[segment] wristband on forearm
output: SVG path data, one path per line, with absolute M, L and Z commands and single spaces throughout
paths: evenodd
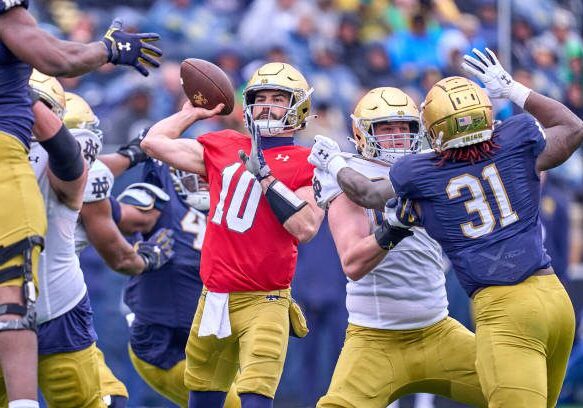
M 84 159 L 81 153 L 81 148 L 78 142 L 63 124 L 56 134 L 51 138 L 45 141 L 40 142 L 41 146 L 47 151 L 49 158 L 49 168 L 57 178 L 63 181 L 72 181 L 78 178 L 83 174 L 84 168 Z
M 345 159 L 341 156 L 339 155 L 335 155 L 330 161 L 327 168 L 328 168 L 328 172 L 333 176 L 334 180 L 337 180 L 337 178 L 339 171 L 348 166 Z
M 521 108 L 525 108 L 524 107 L 526 100 L 530 94 L 531 89 L 516 81 L 514 81 L 509 96 L 509 100 L 511 101 Z
M 378 245 L 383 249 L 390 250 L 394 248 L 400 241 L 409 236 L 413 235 L 413 232 L 406 228 L 391 226 L 387 220 L 384 220 L 382 224 L 375 230 L 374 235 Z
M 307 203 L 299 198 L 286 186 L 280 180 L 274 180 L 268 187 L 265 196 L 272 210 L 278 219 L 282 224 L 293 215 L 302 209 Z

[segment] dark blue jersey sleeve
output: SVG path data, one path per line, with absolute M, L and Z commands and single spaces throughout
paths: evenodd
M 167 180 L 165 169 L 166 165 L 161 162 L 157 161 L 153 159 L 149 158 L 144 164 L 143 173 L 143 181 L 154 185 L 166 191 L 167 184 L 166 180 Z
M 10 0 L 4 1 L 0 0 L 0 14 L 1 14 L 15 7 L 23 7 L 27 9 L 29 5 L 29 1 L 27 0 Z
M 520 150 L 527 149 L 531 151 L 534 157 L 537 157 L 544 149 L 546 145 L 546 136 L 542 127 L 538 121 L 532 116 L 526 113 L 513 116 L 498 126 L 496 134 L 503 134 L 507 136 L 505 142 Z
M 426 164 L 428 157 L 431 153 L 424 154 L 408 155 L 401 158 L 391 167 L 389 174 L 390 180 L 396 195 L 406 198 L 413 199 L 423 197 L 422 188 L 423 181 L 422 174 L 422 169 Z

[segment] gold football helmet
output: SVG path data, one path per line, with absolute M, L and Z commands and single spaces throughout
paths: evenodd
M 458 148 L 482 142 L 488 140 L 492 137 L 493 125 L 493 118 L 492 103 L 484 90 L 471 80 L 457 76 L 442 79 L 433 86 L 427 95 L 422 107 L 422 122 L 428 133 L 433 148 L 438 151 L 454 148 Z
M 421 130 L 419 112 L 412 98 L 399 89 L 390 87 L 382 87 L 371 90 L 360 100 L 351 116 L 354 142 L 360 154 L 367 158 L 376 158 L 393 164 L 401 156 L 419 151 L 421 147 Z M 410 133 L 377 133 L 377 124 L 386 122 L 409 122 Z
M 251 131 L 252 122 L 258 125 L 261 130 L 262 134 L 274 135 L 297 130 L 305 127 L 306 119 L 310 113 L 311 103 L 310 95 L 313 91 L 302 74 L 296 69 L 287 63 L 269 63 L 262 66 L 252 75 L 243 92 L 243 107 L 245 114 L 246 127 Z M 255 96 L 257 92 L 263 90 L 282 90 L 291 94 L 289 106 L 285 107 L 287 111 L 280 120 L 271 119 L 271 108 L 278 106 L 270 104 L 255 103 Z M 254 106 L 264 106 L 269 108 L 268 119 L 257 120 L 253 121 L 252 112 Z
M 35 92 L 39 94 L 40 100 L 47 104 L 52 111 L 60 118 L 63 119 L 66 103 L 65 96 L 65 92 L 62 86 L 56 78 L 46 75 L 35 69 L 34 69 L 29 80 L 29 85 L 33 90 Z
M 92 131 L 101 134 L 101 132 L 98 128 L 100 122 L 90 106 L 82 97 L 74 93 L 67 92 L 65 93 L 66 103 L 66 110 L 63 121 L 67 128 L 72 129 L 88 129 Z

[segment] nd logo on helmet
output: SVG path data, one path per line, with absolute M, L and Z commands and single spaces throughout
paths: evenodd
M 192 99 L 195 104 L 200 106 L 205 105 L 209 102 L 199 90 L 197 93 L 193 95 Z

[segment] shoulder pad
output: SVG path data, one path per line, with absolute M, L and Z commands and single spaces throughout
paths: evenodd
M 114 178 L 112 173 L 108 167 L 103 162 L 96 160 L 89 170 L 84 193 L 84 202 L 89 203 L 106 199 L 110 197 L 114 182 Z
M 169 195 L 157 186 L 147 183 L 135 183 L 128 186 L 117 198 L 119 202 L 133 206 L 143 211 L 147 211 L 155 208 L 161 210 L 163 207 L 170 199 Z
M 314 197 L 319 207 L 325 210 L 328 208 L 330 204 L 336 197 L 342 193 L 342 191 L 334 177 L 329 173 L 316 168 L 314 171 L 314 175 L 312 180 L 314 195 Z

